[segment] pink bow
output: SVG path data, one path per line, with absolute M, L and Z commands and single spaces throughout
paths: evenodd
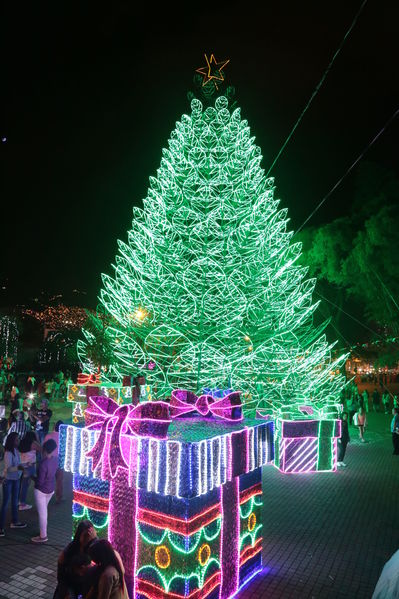
M 202 416 L 214 416 L 231 421 L 239 421 L 243 419 L 242 408 L 239 391 L 230 393 L 221 399 L 216 400 L 210 395 L 202 395 L 198 397 L 193 393 L 186 390 L 179 389 L 172 392 L 170 404 L 170 412 L 173 419 L 193 412 L 197 412 Z
M 100 434 L 94 446 L 86 455 L 93 459 L 93 471 L 100 463 L 105 464 L 107 457 L 112 478 L 115 476 L 118 466 L 122 468 L 129 468 L 121 446 L 122 434 L 129 434 L 137 436 L 150 436 L 158 439 L 166 438 L 170 422 L 169 407 L 165 402 L 148 402 L 134 406 L 130 404 L 120 405 L 110 398 L 106 397 L 89 397 L 88 402 L 88 407 L 85 412 L 85 421 L 87 428 L 96 430 L 100 428 Z M 112 433 L 108 442 L 108 432 Z

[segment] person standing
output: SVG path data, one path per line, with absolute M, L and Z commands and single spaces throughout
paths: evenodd
M 40 401 L 44 395 L 45 391 L 45 379 L 43 379 L 38 383 L 36 391 L 37 397 L 38 397 Z
M 375 388 L 372 395 L 373 409 L 375 412 L 379 412 L 380 399 L 380 395 L 378 390 L 379 389 Z
M 357 396 L 358 395 L 352 394 L 347 403 L 347 406 L 349 414 L 349 424 L 352 425 L 354 416 L 357 411 L 358 407 L 357 402 Z
M 348 413 L 343 411 L 341 421 L 341 436 L 338 442 L 338 450 L 337 467 L 346 467 L 344 461 L 347 445 L 350 441 L 349 431 L 348 424 Z
M 58 465 L 58 458 L 54 453 L 57 447 L 56 443 L 52 438 L 44 443 L 42 448 L 43 454 L 43 458 L 39 463 L 37 477 L 34 478 L 35 484 L 34 494 L 36 506 L 39 518 L 39 522 L 40 534 L 31 538 L 32 543 L 44 543 L 48 541 L 47 534 L 48 504 L 54 494 L 55 486 L 55 476 Z
M 21 529 L 27 527 L 26 523 L 18 521 L 18 498 L 21 474 L 24 468 L 20 460 L 20 455 L 18 450 L 19 442 L 19 438 L 17 432 L 13 432 L 6 438 L 4 460 L 5 466 L 3 488 L 3 500 L 0 515 L 0 537 L 5 537 L 5 532 L 4 527 L 7 507 L 11 496 L 11 502 L 12 516 L 10 528 Z
M 52 411 L 48 407 L 48 403 L 46 399 L 41 401 L 40 408 L 31 412 L 31 416 L 35 423 L 35 430 L 38 436 L 40 444 L 44 443 L 44 439 L 49 430 L 50 419 L 52 415 Z
M 364 438 L 364 431 L 367 426 L 367 421 L 366 414 L 364 408 L 360 407 L 356 415 L 356 422 L 354 421 L 359 430 L 359 437 L 362 443 L 366 442 Z
M 34 393 L 36 384 L 36 380 L 32 371 L 27 378 L 27 381 L 26 381 L 24 390 L 26 395 L 32 394 Z
M 58 558 L 57 571 L 57 587 L 54 595 L 54 599 L 67 599 L 73 592 L 77 596 L 88 591 L 93 580 L 90 581 L 87 589 L 82 588 L 82 579 L 75 576 L 72 567 L 74 559 L 80 556 L 88 556 L 88 549 L 91 543 L 96 542 L 98 539 L 93 523 L 89 520 L 82 520 L 79 524 L 77 528 L 73 539 L 61 553 Z
M 369 411 L 369 395 L 367 389 L 364 389 L 363 393 L 362 394 L 363 398 L 363 402 L 364 408 L 367 414 Z
M 52 396 L 54 385 L 54 380 L 51 378 L 46 378 L 45 387 L 45 398 L 46 396 L 47 400 L 50 400 Z
M 387 390 L 383 393 L 382 399 L 382 403 L 384 408 L 384 412 L 385 414 L 389 414 L 390 412 L 390 396 Z
M 21 484 L 19 502 L 19 511 L 32 509 L 32 506 L 26 502 L 28 491 L 32 477 L 36 475 L 36 470 L 37 454 L 40 454 L 41 448 L 33 431 L 29 431 L 20 443 L 19 447 L 21 462 L 25 469 L 22 477 Z
M 113 548 L 110 542 L 104 538 L 92 544 L 89 548 L 89 554 L 92 560 L 97 566 L 97 582 L 87 595 L 87 599 L 127 599 L 129 598 L 124 578 L 124 570 L 120 556 Z
M 399 455 L 399 408 L 393 408 L 392 412 L 393 418 L 391 422 L 391 428 L 393 447 L 393 455 Z
M 27 433 L 29 429 L 24 417 L 24 412 L 21 410 L 14 410 L 14 417 L 16 419 L 12 422 L 8 432 L 8 435 L 15 431 L 18 434 L 20 442 L 24 438 Z
M 63 498 L 63 478 L 64 470 L 58 467 L 56 473 L 55 495 L 57 504 L 61 502 Z M 47 440 L 52 439 L 56 442 L 57 446 L 56 451 L 55 449 L 54 453 L 58 458 L 59 436 L 59 428 L 64 422 L 60 420 L 55 423 L 53 432 L 47 434 L 44 440 L 46 442 Z
M 19 390 L 15 383 L 16 382 L 12 379 L 10 394 L 11 403 L 15 398 L 19 397 Z

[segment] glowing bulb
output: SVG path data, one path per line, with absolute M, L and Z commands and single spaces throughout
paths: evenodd
M 247 335 L 245 335 L 244 338 L 244 340 L 248 342 L 249 340 L 250 342 L 250 337 Z
M 137 321 L 143 321 L 146 316 L 147 316 L 148 312 L 143 308 L 140 307 L 136 309 L 135 312 L 130 315 L 131 318 Z

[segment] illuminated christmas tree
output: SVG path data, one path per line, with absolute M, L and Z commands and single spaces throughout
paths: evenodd
M 114 360 L 103 377 L 120 381 L 124 375 L 137 372 L 151 362 L 153 366 L 146 377 L 160 399 L 176 388 L 185 388 L 198 393 L 204 388 L 232 388 L 246 392 L 247 407 L 261 406 L 275 409 L 283 405 L 311 400 L 319 407 L 338 398 L 345 380 L 337 373 L 344 360 L 343 356 L 334 360 L 323 331 L 326 325 L 315 327 L 312 317 L 318 305 L 311 302 L 315 281 L 306 278 L 307 269 L 296 264 L 301 252 L 301 244 L 291 242 L 292 232 L 287 231 L 287 210 L 278 208 L 279 202 L 274 196 L 274 180 L 266 177 L 260 165 L 262 157 L 246 120 L 241 119 L 240 108 L 230 111 L 227 98 L 220 95 L 206 110 L 198 98 L 191 101 L 191 115 L 183 115 L 172 133 L 156 176 L 150 178 L 150 185 L 143 209 L 133 208 L 133 223 L 126 242 L 119 241 L 119 252 L 116 258 L 114 278 L 104 274 L 100 300 L 113 323 L 107 329 L 107 338 L 114 351 Z M 86 356 L 86 344 L 82 341 L 77 349 L 87 371 L 94 371 L 95 367 Z

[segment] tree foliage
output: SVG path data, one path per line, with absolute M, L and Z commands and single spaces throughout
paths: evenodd
M 389 328 L 394 332 L 399 332 L 399 268 L 397 256 L 399 255 L 399 183 L 391 173 L 373 165 L 365 164 L 358 174 L 352 216 L 338 219 L 317 228 L 309 228 L 300 234 L 304 250 L 302 257 L 303 263 L 309 265 L 312 274 L 323 279 L 335 287 L 344 288 L 349 296 L 358 302 L 362 307 L 366 318 L 370 321 Z
M 242 119 L 239 109 L 232 110 L 226 97 L 220 96 L 206 110 L 198 99 L 192 99 L 191 114 L 182 116 L 171 136 L 156 176 L 150 178 L 150 187 L 142 209 L 135 208 L 133 223 L 126 242 L 119 241 L 113 278 L 104 274 L 100 302 L 111 320 L 104 331 L 95 319 L 85 333 L 87 343 L 80 343 L 79 352 L 82 362 L 112 363 L 107 375 L 118 380 L 152 360 L 155 368 L 148 372 L 148 380 L 157 390 L 158 397 L 168 396 L 173 388 L 182 387 L 201 392 L 204 387 L 241 389 L 252 401 L 273 408 L 293 402 L 311 400 L 322 405 L 337 398 L 344 382 L 341 376 L 334 376 L 344 357 L 333 359 L 323 326 L 314 326 L 313 315 L 317 305 L 311 300 L 315 282 L 307 277 L 307 269 L 297 265 L 302 245 L 291 242 L 292 234 L 287 228 L 287 209 L 279 209 L 279 200 L 274 197 L 274 180 L 266 177 L 260 165 L 262 156 L 246 120 Z

